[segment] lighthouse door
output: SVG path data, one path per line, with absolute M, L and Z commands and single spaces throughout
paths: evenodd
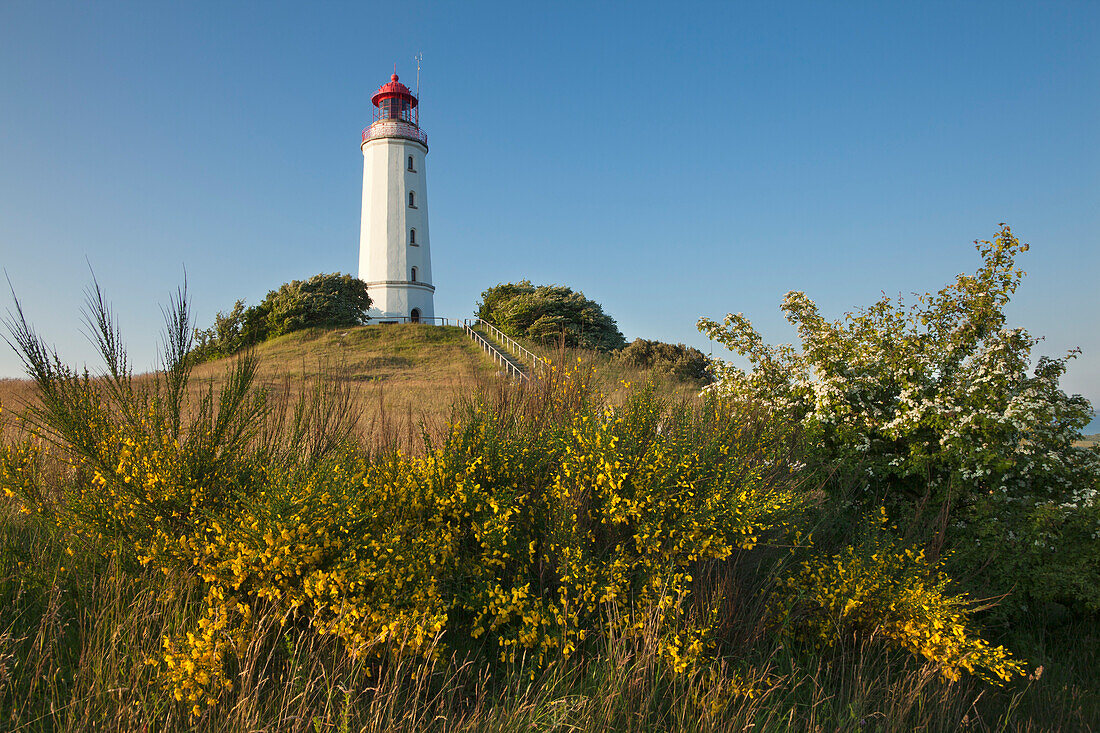
M 413 308 L 410 314 L 410 318 L 411 322 L 415 323 L 419 323 L 421 319 L 421 312 L 418 308 Z

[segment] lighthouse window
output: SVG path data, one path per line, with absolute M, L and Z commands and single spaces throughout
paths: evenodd
M 411 279 L 412 283 L 417 281 L 417 268 L 412 266 L 411 271 Z
M 418 246 L 416 235 L 416 231 L 414 227 L 410 231 L 409 243 L 413 246 Z
M 414 163 L 414 158 L 410 155 L 408 158 L 407 170 L 411 172 L 415 172 Z
M 415 193 L 414 191 L 410 191 L 408 195 L 408 202 L 409 208 L 416 208 Z

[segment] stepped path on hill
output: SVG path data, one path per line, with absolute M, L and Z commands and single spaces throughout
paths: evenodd
M 526 380 L 549 368 L 549 360 L 535 353 L 493 325 L 479 318 L 464 322 L 464 330 L 479 347 L 484 351 L 510 376 Z

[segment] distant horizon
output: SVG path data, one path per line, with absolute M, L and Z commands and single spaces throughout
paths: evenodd
M 415 55 L 423 52 L 421 122 L 430 140 L 426 168 L 437 315 L 467 318 L 484 288 L 519 279 L 567 285 L 601 303 L 627 336 L 687 344 L 726 357 L 694 328 L 697 318 L 743 311 L 772 343 L 795 339 L 778 306 L 787 290 L 804 290 L 830 319 L 889 294 L 934 291 L 981 264 L 971 241 L 991 238 L 1003 220 L 1032 248 L 1018 262 L 1029 273 L 1008 309 L 1009 322 L 1044 338 L 1033 353 L 1058 357 L 1079 346 L 1063 387 L 1100 404 L 1100 325 L 1094 295 L 1100 267 L 1100 53 L 1100 4 L 1084 2 L 850 7 L 803 2 L 777 8 L 687 3 L 671 18 L 658 3 L 637 3 L 628 14 L 604 7 L 414 4 L 374 12 L 359 7 L 269 4 L 261 15 L 249 7 L 202 2 L 178 6 L 9 2 L 0 11 L 0 262 L 34 326 L 74 364 L 95 362 L 80 333 L 79 312 L 91 265 L 117 311 L 137 368 L 153 365 L 160 318 L 158 307 L 187 274 L 199 328 L 240 298 L 254 304 L 282 283 L 324 272 L 357 273 L 362 163 L 358 132 L 370 122 L 370 96 L 394 72 L 415 85 Z M 2 348 L 0 377 L 22 377 L 17 356 Z

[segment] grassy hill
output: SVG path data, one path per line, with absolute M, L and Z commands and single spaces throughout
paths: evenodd
M 301 378 L 317 376 L 319 364 L 326 361 L 344 370 L 343 377 L 358 382 L 379 382 L 410 384 L 432 387 L 458 379 L 465 379 L 475 373 L 492 374 L 489 363 L 479 358 L 480 352 L 458 327 L 443 327 L 408 324 L 385 326 L 366 326 L 338 329 L 308 329 L 273 339 L 256 347 L 263 374 Z M 198 366 L 195 371 L 196 377 L 210 376 L 216 372 L 220 362 L 216 361 Z
M 481 385 L 489 385 L 501 379 L 492 363 L 459 328 L 408 324 L 382 327 L 370 326 L 329 330 L 315 329 L 288 334 L 259 345 L 254 351 L 259 360 L 258 386 L 267 387 L 272 393 L 293 399 L 323 381 L 346 385 L 354 408 L 358 414 L 358 432 L 365 441 L 383 435 L 405 442 L 417 440 L 422 425 L 433 434 L 444 426 L 457 396 Z M 232 358 L 203 363 L 195 367 L 190 388 L 193 395 L 222 380 L 231 364 Z M 27 380 L 0 379 L 0 404 L 13 409 L 34 397 L 33 385 Z
M 368 445 L 383 437 L 409 447 L 419 444 L 422 429 L 435 436 L 445 429 L 456 400 L 478 389 L 498 387 L 512 382 L 458 326 L 398 325 L 305 330 L 282 336 L 255 347 L 259 363 L 258 385 L 292 400 L 322 382 L 346 385 L 358 422 L 357 434 Z M 639 383 L 653 377 L 661 391 L 682 399 L 691 399 L 699 392 L 699 384 L 622 365 L 610 355 L 580 350 L 553 350 L 534 342 L 525 345 L 554 361 L 592 366 L 601 389 L 612 394 L 625 382 Z M 190 388 L 193 395 L 222 380 L 233 358 L 202 363 L 194 369 Z M 32 398 L 34 391 L 28 380 L 0 379 L 0 404 L 14 408 Z
M 259 360 L 258 384 L 275 392 L 284 391 L 295 397 L 323 381 L 345 385 L 358 415 L 360 438 L 370 442 L 383 436 L 405 443 L 417 443 L 422 428 L 435 435 L 444 428 L 458 396 L 502 379 L 493 364 L 459 328 L 402 324 L 389 326 L 368 326 L 327 330 L 313 329 L 289 334 L 261 344 L 254 350 Z M 196 388 L 222 378 L 232 359 L 222 359 L 197 366 L 192 377 Z

